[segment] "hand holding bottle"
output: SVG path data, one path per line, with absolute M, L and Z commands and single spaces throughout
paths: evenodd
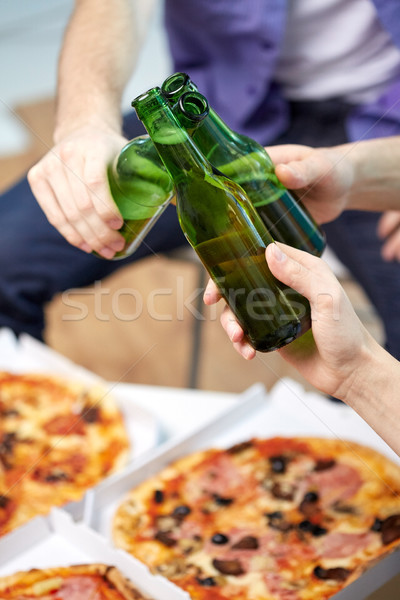
M 115 253 L 123 248 L 125 241 L 117 230 L 122 226 L 123 221 L 110 194 L 107 178 L 107 166 L 126 143 L 126 139 L 111 129 L 93 125 L 88 125 L 75 130 L 64 137 L 29 171 L 28 179 L 35 197 L 52 225 L 73 245 L 87 252 L 95 251 L 105 258 L 111 258 Z
M 325 262 L 321 259 L 285 245 L 278 243 L 267 246 L 266 257 L 270 270 L 276 278 L 305 296 L 311 302 L 312 334 L 309 332 L 288 346 L 279 350 L 281 356 L 291 364 L 313 385 L 325 393 L 341 398 L 345 397 L 353 375 L 363 364 L 365 358 L 377 345 L 360 322 L 343 289 Z M 221 322 L 237 351 L 246 359 L 255 357 L 255 351 L 249 346 L 244 337 L 243 331 L 227 307 L 221 317 Z M 211 280 L 204 295 L 204 300 L 207 305 L 215 303 L 219 298 L 218 290 Z
M 301 145 L 280 145 L 266 148 L 275 165 L 275 172 L 281 182 L 288 188 L 296 191 L 297 195 L 305 205 L 318 223 L 323 223 L 331 221 L 338 217 L 347 206 L 349 202 L 349 196 L 354 179 L 353 166 L 348 155 L 351 145 L 328 148 L 313 148 Z

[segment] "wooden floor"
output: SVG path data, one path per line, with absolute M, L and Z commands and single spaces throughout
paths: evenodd
M 200 276 L 199 264 L 193 260 L 154 256 L 137 264 L 122 268 L 116 274 L 88 288 L 68 292 L 55 298 L 46 308 L 46 341 L 52 348 L 109 380 L 178 387 L 187 387 L 193 377 L 193 346 L 196 309 L 195 292 L 199 286 Z M 196 386 L 201 389 L 240 392 L 256 382 L 263 382 L 268 389 L 281 377 L 290 376 L 308 386 L 276 353 L 260 355 L 254 361 L 246 362 L 234 352 L 218 321 L 219 310 L 204 307 L 204 313 L 200 328 L 200 350 L 195 364 Z M 51 146 L 54 106 L 52 99 L 19 108 L 17 112 L 32 134 L 32 145 L 24 154 L 0 159 L 0 189 L 4 189 L 13 182 Z M 351 280 L 343 283 L 360 317 L 375 336 L 380 340 L 381 334 L 380 325 L 364 295 L 357 285 Z M 399 596 L 400 577 L 393 582 L 367 600 L 396 600 Z

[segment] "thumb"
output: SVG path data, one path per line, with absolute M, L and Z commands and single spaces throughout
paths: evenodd
M 320 179 L 323 172 L 323 166 L 317 158 L 310 156 L 300 160 L 277 164 L 275 168 L 276 175 L 284 186 L 290 189 L 299 189 L 315 183 L 319 179 Z
M 270 269 L 273 275 L 280 281 L 298 292 L 309 300 L 311 305 L 315 304 L 319 295 L 326 293 L 330 294 L 335 285 L 336 280 L 329 268 L 323 260 L 308 253 L 291 247 L 281 243 L 277 242 L 268 245 L 266 252 L 266 258 Z

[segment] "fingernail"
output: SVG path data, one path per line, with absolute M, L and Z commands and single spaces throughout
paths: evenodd
M 122 223 L 120 219 L 112 219 L 107 222 L 108 226 L 113 229 L 119 229 L 122 225 Z
M 111 248 L 116 251 L 120 251 L 124 248 L 125 244 L 125 240 L 120 240 L 113 242 L 110 244 L 110 248 Z
M 227 328 L 227 331 L 229 339 L 233 342 L 237 331 L 236 325 L 234 324 L 229 324 Z
M 80 249 L 85 252 L 88 253 L 90 253 L 92 251 L 90 246 L 86 243 L 82 243 L 80 246 Z
M 254 354 L 254 350 L 251 346 L 247 346 L 243 348 L 243 355 L 246 360 L 253 358 Z
M 99 252 L 99 254 L 105 258 L 110 259 L 115 255 L 115 251 L 108 247 L 103 247 Z
M 295 169 L 293 167 L 286 164 L 282 164 L 278 166 L 280 166 L 281 170 L 282 168 L 289 172 L 291 175 L 297 178 L 301 178 L 301 174 Z
M 273 245 L 272 243 L 272 250 L 275 260 L 282 262 L 287 258 L 286 254 L 284 254 L 278 246 L 274 243 Z

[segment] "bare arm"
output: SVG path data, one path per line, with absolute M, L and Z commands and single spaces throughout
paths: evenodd
M 95 250 L 109 259 L 123 247 L 123 237 L 116 231 L 122 224 L 122 220 L 109 194 L 106 176 L 106 166 L 126 142 L 121 133 L 121 99 L 124 88 L 134 68 L 151 12 L 155 5 L 155 0 L 115 0 L 101 3 L 94 0 L 76 0 L 75 8 L 66 31 L 59 63 L 56 122 L 54 137 L 55 145 L 45 157 L 29 171 L 28 178 L 34 194 L 49 220 L 70 243 L 88 252 Z

